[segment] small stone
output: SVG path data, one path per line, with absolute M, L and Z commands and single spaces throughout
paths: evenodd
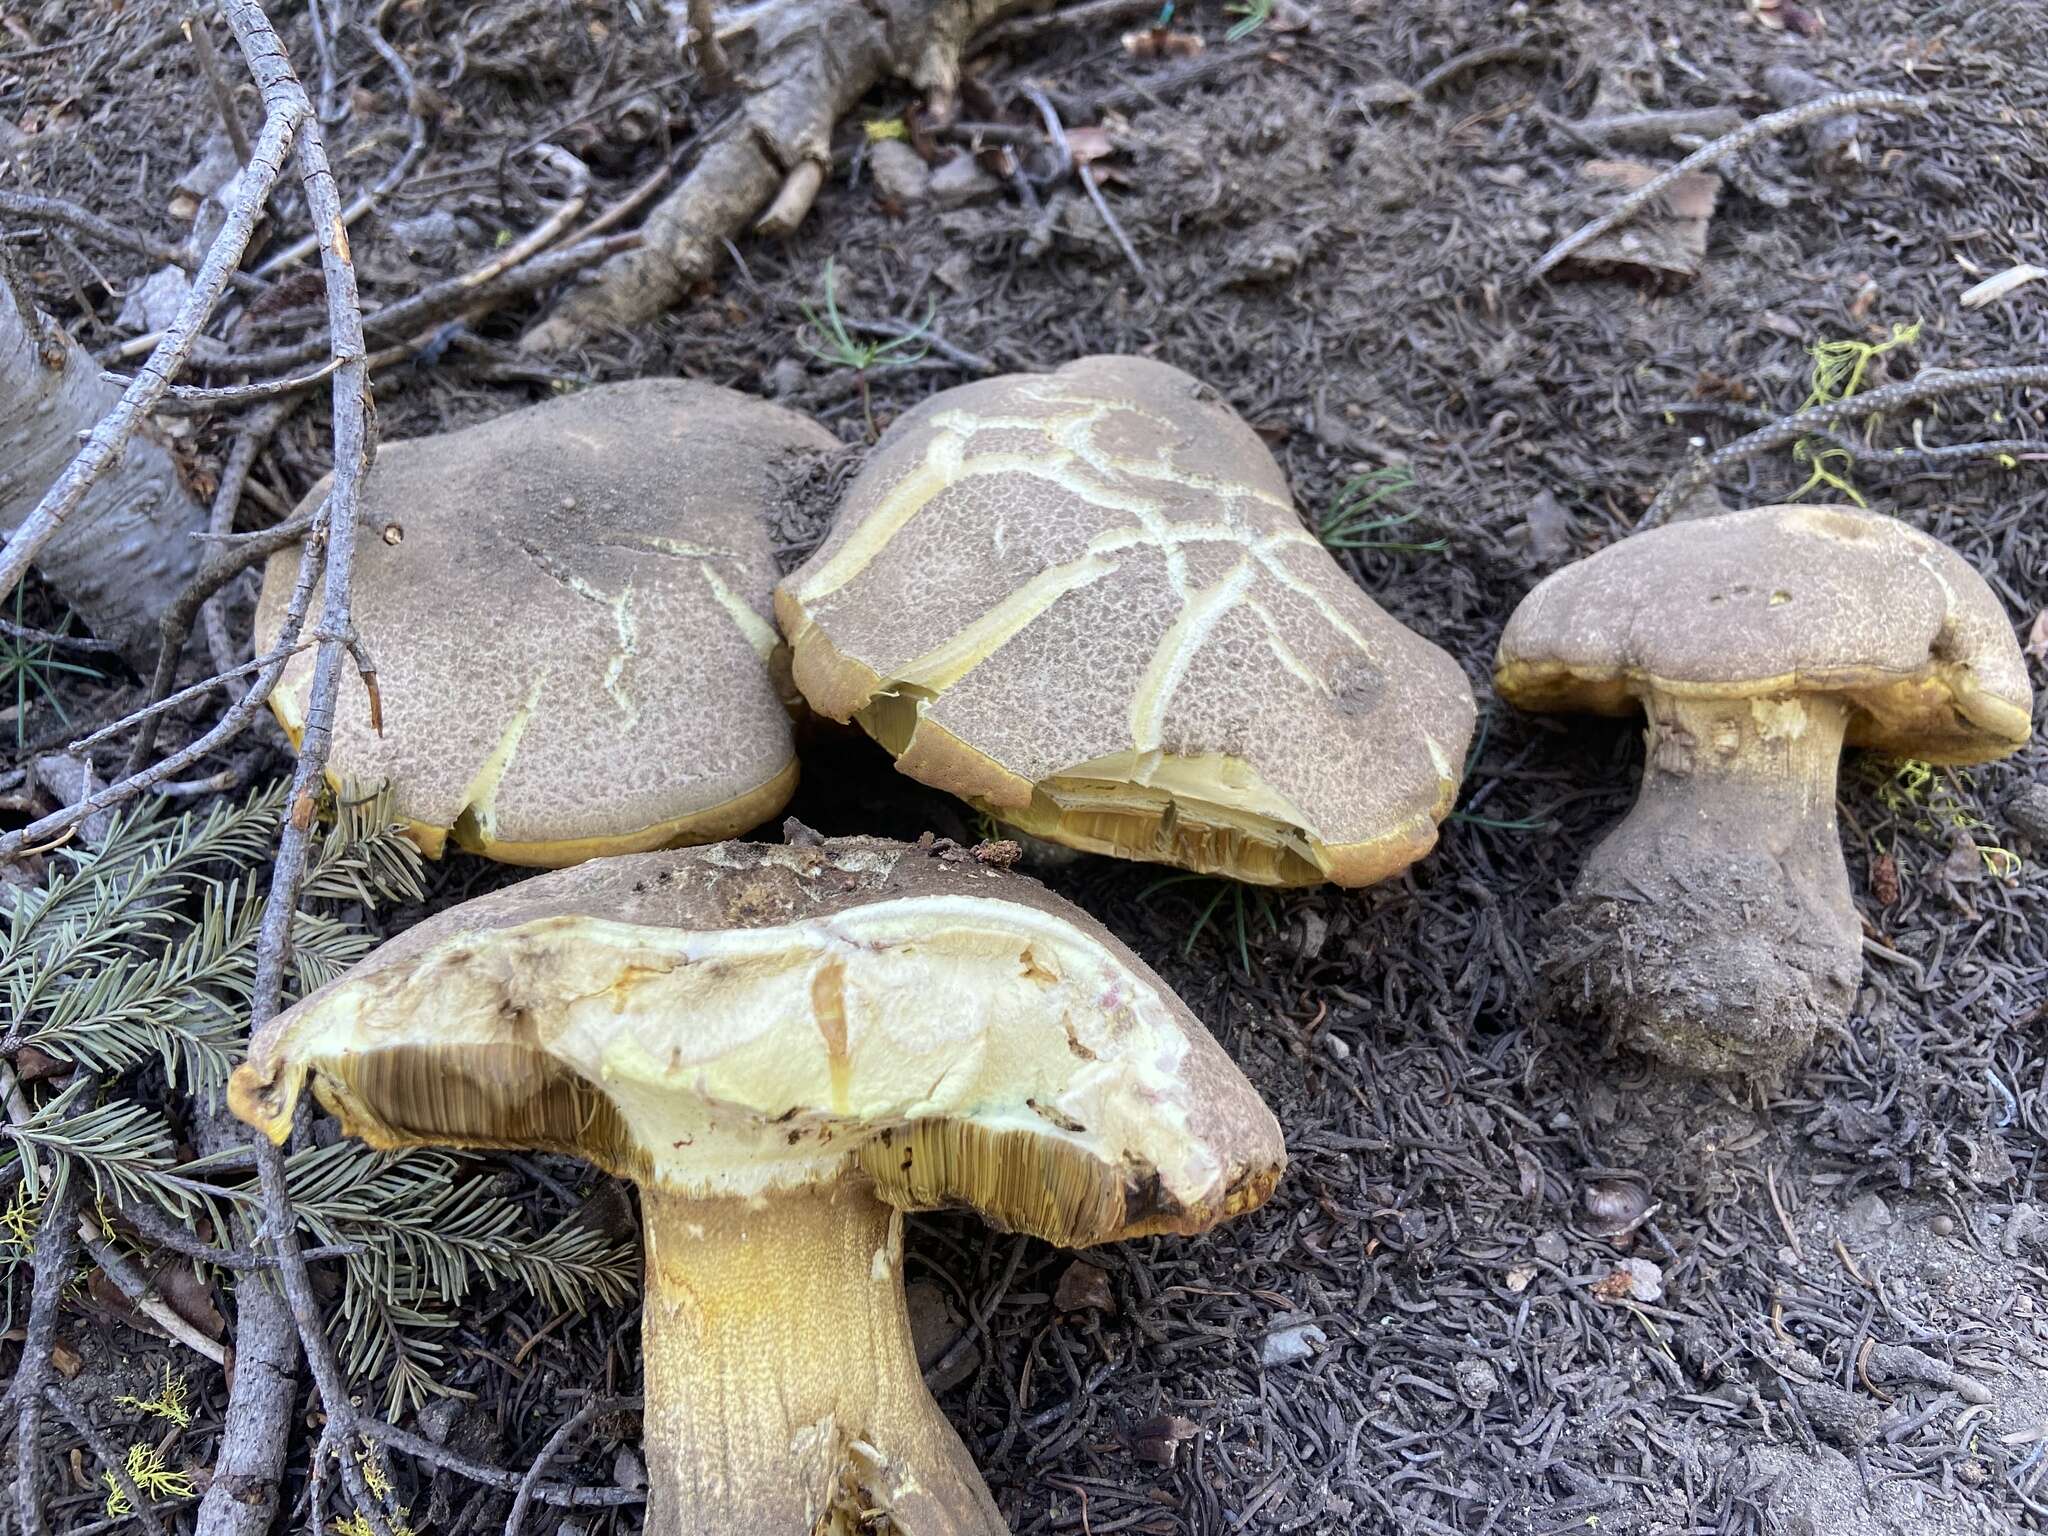
M 901 140 L 884 139 L 871 144 L 868 153 L 868 165 L 877 193 L 888 202 L 907 207 L 923 202 L 931 192 L 931 170 L 910 144 Z
M 1555 1265 L 1563 1265 L 1569 1257 L 1569 1244 L 1561 1232 L 1547 1231 L 1534 1238 L 1533 1247 L 1538 1258 Z
M 1651 1261 L 1630 1258 L 1619 1261 L 1609 1273 L 1594 1283 L 1593 1290 L 1597 1295 L 1610 1300 L 1630 1299 L 1653 1304 L 1663 1297 L 1663 1280 L 1661 1267 Z
M 1273 1332 L 1266 1337 L 1262 1345 L 1260 1361 L 1262 1367 L 1270 1368 L 1307 1359 L 1320 1352 L 1327 1344 L 1327 1335 L 1314 1324 L 1303 1324 Z
M 1001 188 L 997 179 L 984 170 L 972 155 L 963 153 L 933 169 L 928 182 L 928 189 L 931 200 L 943 207 L 957 207 L 992 195 Z
M 2007 799 L 2004 806 L 2005 819 L 2016 830 L 2037 844 L 2048 847 L 2048 783 L 2036 781 L 2025 784 Z
M 1352 1048 L 1345 1040 L 1334 1034 L 1326 1033 L 1321 1037 L 1326 1050 L 1331 1057 L 1340 1062 L 1348 1061 L 1352 1055 Z
M 1487 1361 L 1475 1358 L 1460 1361 L 1454 1368 L 1453 1375 L 1455 1389 L 1461 1401 L 1471 1408 L 1483 1408 L 1500 1390 L 1500 1380 L 1493 1366 Z
M 1847 1207 L 1841 1219 L 1841 1228 L 1846 1234 L 1865 1235 L 1882 1231 L 1892 1225 L 1894 1218 L 1887 1204 L 1875 1193 L 1869 1193 L 1858 1198 Z
M 1521 1294 L 1533 1281 L 1538 1272 L 1534 1266 L 1524 1264 L 1512 1267 L 1505 1272 L 1504 1282 L 1508 1290 L 1513 1294 Z
M 1953 1218 L 1944 1213 L 1934 1217 L 1930 1224 L 1931 1229 L 1935 1235 L 1946 1237 L 1953 1234 L 1955 1227 Z
M 638 1452 L 629 1447 L 621 1447 L 615 1456 L 613 1471 L 614 1485 L 622 1489 L 633 1490 L 644 1489 L 648 1486 L 644 1462 Z

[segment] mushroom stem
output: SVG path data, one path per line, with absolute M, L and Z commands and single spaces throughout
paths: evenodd
M 1834 817 L 1834 792 L 1849 710 L 1832 698 L 1809 695 L 1731 699 L 1686 698 L 1654 688 L 1645 696 L 1647 756 L 1636 807 L 1588 857 L 1550 950 L 1550 969 L 1566 978 L 1574 996 L 1604 1016 L 1623 1042 L 1691 1071 L 1774 1074 L 1803 1054 L 1823 1027 L 1846 1021 L 1860 976 L 1860 928 Z
M 968 1453 L 924 1386 L 909 1328 L 902 1278 L 902 1216 L 858 1181 L 848 1181 L 772 1192 L 754 1199 L 696 1197 L 651 1185 L 642 1188 L 647 1274 L 643 1327 L 645 1366 L 645 1453 L 651 1480 L 646 1536 L 850 1536 L 885 1511 L 903 1536 L 1009 1536 Z

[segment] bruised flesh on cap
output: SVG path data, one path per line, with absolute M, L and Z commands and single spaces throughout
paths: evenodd
M 733 844 L 597 861 L 463 904 L 413 929 L 266 1026 L 230 1086 L 235 1112 L 274 1137 L 285 1135 L 304 1085 L 370 1145 L 528 1147 L 573 1153 L 642 1183 L 697 1198 L 764 1195 L 858 1174 L 901 1210 L 970 1206 L 998 1225 L 1073 1247 L 1154 1232 L 1194 1233 L 1263 1201 L 1285 1161 L 1277 1123 L 1250 1086 L 1171 990 L 1093 920 L 1024 878 L 884 840 L 852 839 L 806 848 Z

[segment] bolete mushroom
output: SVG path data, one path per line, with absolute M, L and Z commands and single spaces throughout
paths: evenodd
M 963 1446 L 923 1387 L 904 1308 L 902 1212 L 968 1206 L 1002 1227 L 1073 1247 L 1156 1233 L 1195 1234 L 1264 1200 L 1285 1163 L 1276 1121 L 1222 1050 L 1158 977 L 1085 914 L 1022 877 L 990 869 L 963 852 L 855 838 L 802 848 L 737 843 L 596 861 L 453 907 L 400 936 L 261 1030 L 230 1084 L 230 1104 L 243 1120 L 282 1140 L 306 1083 L 349 1133 L 377 1146 L 529 1147 L 578 1155 L 639 1184 L 647 1246 L 643 1327 L 649 1536 L 853 1536 L 883 1511 L 904 1536 L 997 1536 L 1007 1530 Z
M 1552 970 L 1626 1042 L 1684 1068 L 1769 1076 L 1800 1057 L 1821 1029 L 1847 1020 L 1861 972 L 1861 930 L 1833 814 L 1838 761 L 1845 743 L 1936 762 L 1968 764 L 2010 754 L 2030 735 L 2031 689 L 2011 626 L 1986 582 L 1955 551 L 1895 519 L 1844 507 L 1763 506 L 1682 523 L 1632 537 L 1545 578 L 1513 613 L 1499 646 L 1495 687 L 1522 709 L 1647 715 L 1645 770 L 1637 806 L 1590 855 L 1560 919 Z
M 589 857 L 734 836 L 775 815 L 790 798 L 798 773 L 785 701 L 787 656 L 768 614 L 776 568 L 766 526 L 780 466 L 799 454 L 836 449 L 836 440 L 809 420 L 731 391 L 670 378 L 581 390 L 450 434 L 384 445 L 363 487 L 353 595 L 354 625 L 376 666 L 383 717 L 377 730 L 364 689 L 343 687 L 328 766 L 331 780 L 390 786 L 395 808 L 427 855 L 439 857 L 450 834 L 460 846 L 512 863 L 557 867 Z M 257 653 L 275 644 L 299 557 L 295 548 L 272 558 L 257 612 Z M 287 668 L 269 703 L 294 742 L 303 730 L 313 662 L 304 651 Z
M 1476 711 L 1459 665 L 1373 604 L 1300 522 L 1281 471 L 1255 433 L 1208 389 L 1174 367 L 1133 357 L 1087 357 L 1048 375 L 999 377 L 942 392 L 895 423 L 855 480 L 829 539 L 775 594 L 799 689 L 821 715 L 860 723 L 912 778 L 957 795 L 1007 825 L 1059 844 L 1273 885 L 1370 884 L 1426 854 L 1454 800 Z

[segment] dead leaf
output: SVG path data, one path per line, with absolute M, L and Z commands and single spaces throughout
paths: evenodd
M 1117 151 L 1107 130 L 1098 124 L 1066 129 L 1066 139 L 1074 160 L 1077 164 L 1086 165 L 1107 157 Z
M 1190 58 L 1203 52 L 1206 45 L 1204 39 L 1195 34 L 1175 31 L 1162 27 L 1152 27 L 1125 33 L 1121 40 L 1123 46 L 1133 58 L 1150 60 L 1154 59 L 1175 60 Z
M 1057 1284 L 1054 1299 L 1055 1307 L 1064 1314 L 1089 1310 L 1115 1312 L 1115 1303 L 1108 1276 L 1100 1267 L 1075 1259 L 1065 1270 Z
M 1755 20 L 1767 29 L 1777 31 L 1789 31 L 1802 38 L 1815 39 L 1825 34 L 1825 19 L 1818 10 L 1801 4 L 1796 0 L 1750 0 L 1750 11 Z
M 1966 308 L 1980 308 L 2008 295 L 2015 290 L 2033 281 L 2048 277 L 2048 269 L 2028 263 L 2020 263 L 1978 283 L 1962 294 L 1959 302 Z
M 1891 906 L 1900 899 L 1901 891 L 1900 879 L 1896 859 L 1888 852 L 1873 859 L 1870 870 L 1870 883 L 1873 894 L 1881 906 Z
M 1968 831 L 1955 827 L 1950 833 L 1951 851 L 1944 864 L 1943 873 L 1950 882 L 1957 884 L 1973 884 L 1985 878 L 1987 872 L 1982 853 Z
M 219 1340 L 226 1334 L 226 1321 L 213 1302 L 213 1285 L 200 1280 L 190 1262 L 181 1258 L 167 1264 L 153 1275 L 152 1290 L 179 1317 L 210 1339 Z M 144 1316 L 101 1270 L 94 1269 L 87 1286 L 94 1301 L 141 1331 L 162 1335 L 156 1324 Z
M 30 1043 L 19 1048 L 14 1057 L 15 1074 L 20 1083 L 27 1084 L 62 1077 L 70 1072 L 74 1065 L 71 1061 L 54 1056 Z
M 1722 185 L 1719 177 L 1702 171 L 1683 175 L 1667 187 L 1657 202 L 1626 224 L 1586 244 L 1563 263 L 1562 270 L 1582 277 L 1621 273 L 1658 287 L 1676 287 L 1698 276 L 1704 256 L 1708 226 Z M 1582 165 L 1582 175 L 1623 192 L 1634 191 L 1660 174 L 1660 169 L 1637 161 L 1596 159 Z

